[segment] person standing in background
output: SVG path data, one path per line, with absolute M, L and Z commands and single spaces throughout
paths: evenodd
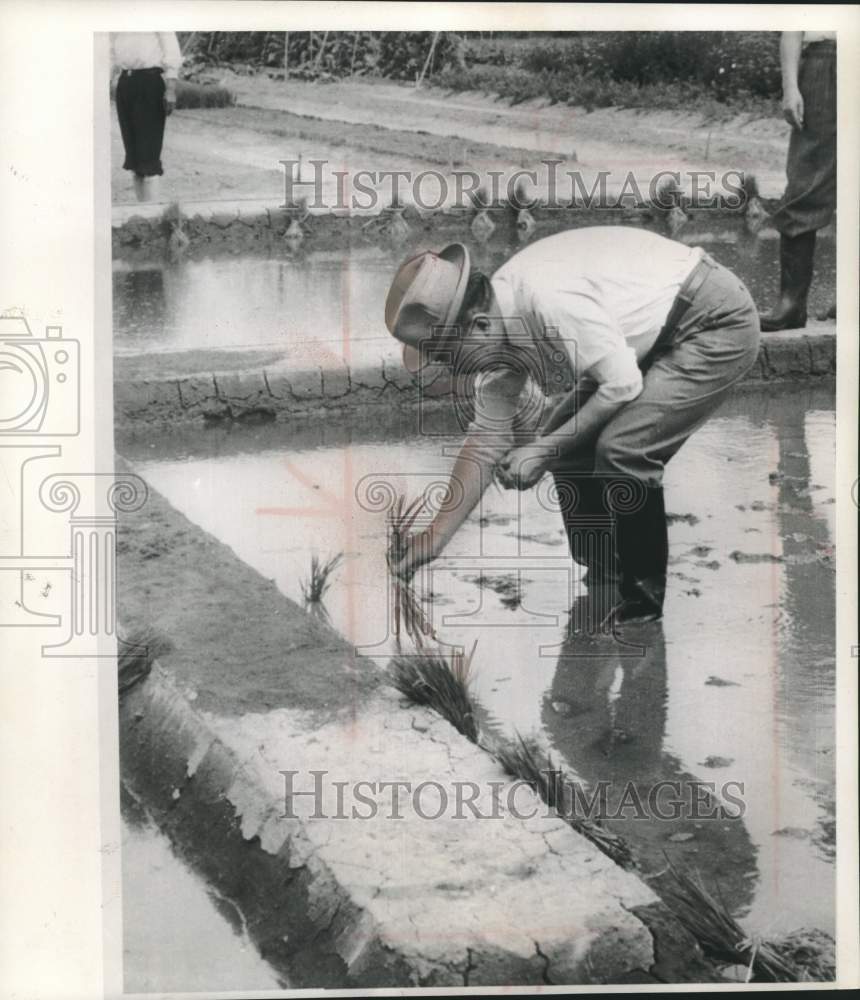
M 111 55 L 113 74 L 118 77 L 116 88 L 116 107 L 125 153 L 123 169 L 133 171 L 135 193 L 138 201 L 157 201 L 159 178 L 163 173 L 161 157 L 166 117 L 172 112 L 176 101 L 176 83 L 183 60 L 175 32 L 121 32 L 111 34 Z
M 780 47 L 783 93 L 783 113 L 792 128 L 786 168 L 788 186 L 772 220 L 780 235 L 780 299 L 776 309 L 761 317 L 761 328 L 765 332 L 805 327 L 807 319 L 807 298 L 812 279 L 816 232 L 831 222 L 836 206 L 836 32 L 782 32 Z M 835 318 L 835 303 L 825 315 Z

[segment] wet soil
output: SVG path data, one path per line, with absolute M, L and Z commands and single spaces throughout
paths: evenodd
M 476 692 L 488 725 L 504 734 L 533 736 L 590 788 L 607 781 L 610 813 L 628 803 L 615 825 L 634 846 L 642 871 L 659 885 L 666 852 L 716 885 L 750 929 L 769 933 L 806 924 L 830 931 L 833 923 L 834 709 L 833 419 L 831 390 L 740 394 L 686 445 L 671 466 L 667 484 L 672 552 L 665 623 L 628 638 L 641 652 L 566 638 L 567 611 L 583 588 L 568 554 L 559 516 L 534 494 L 491 494 L 421 587 L 443 640 L 477 645 Z M 138 470 L 184 512 L 298 601 L 311 553 L 347 555 L 325 603 L 331 620 L 362 652 L 384 666 L 392 649 L 386 610 L 384 512 L 357 501 L 356 489 L 367 474 L 409 493 L 441 478 L 450 461 L 443 449 L 457 441 L 450 426 L 427 427 L 419 438 L 401 416 L 399 427 L 271 427 L 151 440 L 137 436 L 119 443 Z M 637 818 L 630 797 L 643 801 L 658 782 L 679 782 L 684 795 L 705 782 L 704 804 L 731 806 L 731 794 L 741 800 L 741 815 Z M 174 606 L 191 553 L 178 546 L 177 558 L 146 571 L 162 583 L 156 607 L 179 629 L 195 610 Z M 242 633 L 247 650 L 270 642 L 258 632 Z M 219 611 L 225 633 L 241 626 L 223 606 Z M 271 688 L 269 705 L 290 697 L 288 688 Z
M 313 618 L 283 604 L 274 581 L 261 578 L 218 539 L 195 530 L 157 495 L 151 493 L 141 510 L 120 516 L 117 537 L 118 618 L 127 634 L 139 628 L 155 627 L 174 647 L 163 661 L 192 692 L 204 676 L 198 708 L 226 715 L 287 705 L 331 715 L 352 710 L 380 684 L 380 677 L 351 655 L 350 648 L 337 633 Z M 246 590 L 249 598 L 239 609 L 225 605 L 217 581 L 227 579 Z M 343 681 L 336 685 L 330 683 L 331 663 L 343 663 Z M 246 683 L 235 683 L 240 674 Z M 118 473 L 126 467 L 119 461 Z
M 242 108 L 178 110 L 167 120 L 162 201 L 280 197 L 284 190 L 282 159 L 320 158 L 353 170 L 420 169 L 429 165 L 482 168 L 504 163 L 515 169 L 529 166 L 548 155 L 564 161 L 561 170 L 571 169 L 656 172 L 663 169 L 746 170 L 756 172 L 766 197 L 777 197 L 782 189 L 788 126 L 776 119 L 754 120 L 741 117 L 722 123 L 706 122 L 692 109 L 675 112 L 606 109 L 590 112 L 532 101 L 513 108 L 487 94 L 449 94 L 434 88 L 420 89 L 382 82 L 356 81 L 326 85 L 226 74 L 225 83 L 233 89 Z M 112 198 L 119 203 L 134 201 L 130 176 L 121 169 L 122 153 L 115 113 L 112 108 Z

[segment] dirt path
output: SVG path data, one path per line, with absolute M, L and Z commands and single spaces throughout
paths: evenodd
M 561 158 L 560 171 L 575 169 L 587 177 L 605 169 L 621 180 L 629 169 L 644 180 L 661 170 L 755 171 L 765 197 L 778 197 L 784 182 L 783 167 L 787 139 L 785 126 L 774 119 L 708 124 L 695 114 L 608 109 L 593 112 L 529 102 L 512 108 L 498 99 L 476 94 L 451 94 L 383 82 L 313 83 L 273 81 L 266 77 L 245 77 L 229 73 L 224 82 L 236 92 L 240 108 L 177 111 L 168 122 L 163 158 L 166 172 L 162 190 L 162 200 L 278 198 L 284 191 L 283 159 L 326 159 L 334 170 L 418 170 L 435 167 L 445 174 L 468 167 L 477 170 L 534 168 L 543 157 Z M 122 150 L 115 119 L 112 123 L 113 201 L 122 204 L 133 201 L 130 176 L 121 170 Z
M 554 156 L 553 151 L 501 146 L 486 142 L 471 142 L 467 148 L 458 138 L 441 144 L 437 136 L 344 122 L 325 121 L 274 109 L 239 107 L 234 108 L 176 111 L 168 122 L 162 159 L 165 171 L 162 187 L 163 201 L 260 199 L 283 200 L 285 172 L 280 161 L 303 161 L 303 178 L 313 178 L 312 160 L 325 160 L 325 188 L 330 201 L 338 199 L 333 171 L 410 171 L 413 175 L 437 167 L 444 175 L 467 166 L 481 173 L 489 169 L 513 169 L 533 162 L 536 155 Z M 116 122 L 112 125 L 113 202 L 120 203 L 131 201 L 131 175 L 121 170 L 123 151 Z M 304 192 L 313 199 L 313 188 Z
M 693 111 L 646 111 L 614 108 L 592 111 L 533 100 L 511 107 L 505 100 L 478 93 L 451 93 L 434 87 L 417 90 L 410 85 L 378 81 L 352 81 L 328 84 L 274 80 L 228 73 L 224 80 L 243 105 L 286 110 L 331 121 L 383 125 L 388 129 L 460 138 L 469 145 L 481 142 L 553 153 L 596 168 L 649 163 L 685 169 L 738 169 L 756 171 L 764 189 L 776 184 L 776 195 L 784 182 L 783 169 L 789 129 L 780 119 L 752 119 L 741 115 L 722 122 L 709 122 Z

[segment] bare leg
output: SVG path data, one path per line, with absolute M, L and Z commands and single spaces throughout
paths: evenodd
M 134 174 L 133 178 L 134 184 L 134 189 L 136 198 L 139 202 L 145 200 L 144 191 L 144 178 L 138 174 Z
M 160 183 L 160 178 L 157 176 L 149 176 L 142 178 L 143 186 L 143 192 L 142 201 L 150 202 L 157 201 L 159 197 Z

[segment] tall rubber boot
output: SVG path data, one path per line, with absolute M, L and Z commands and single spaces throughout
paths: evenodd
M 780 235 L 780 285 L 781 291 L 779 304 L 773 311 L 760 317 L 762 332 L 769 332 L 806 327 L 807 318 L 807 298 L 812 279 L 816 232 L 814 230 L 792 237 Z
M 620 572 L 620 602 L 612 609 L 611 618 L 617 624 L 651 621 L 661 618 L 665 595 L 668 558 L 668 536 L 663 487 L 647 487 L 645 504 L 633 513 L 616 513 L 616 543 Z
M 562 502 L 562 514 L 572 558 L 577 563 L 587 569 L 582 581 L 590 588 L 600 583 L 616 582 L 618 575 L 616 554 L 608 546 L 603 549 L 594 543 L 600 540 L 600 533 L 588 530 L 586 518 L 609 517 L 609 512 L 603 499 L 606 478 L 586 473 L 559 473 L 554 475 L 558 492 Z M 576 505 L 568 506 L 563 503 L 567 494 L 566 481 L 576 488 L 577 500 Z

